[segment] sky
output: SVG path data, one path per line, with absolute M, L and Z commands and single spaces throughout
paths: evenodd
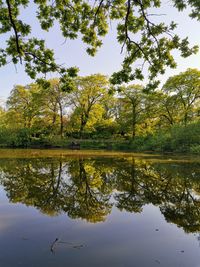
M 52 30 L 48 33 L 41 31 L 39 25 L 35 19 L 35 11 L 33 6 L 22 13 L 22 17 L 26 22 L 32 26 L 32 33 L 37 37 L 43 38 L 47 41 L 47 46 L 55 50 L 55 57 L 58 63 L 64 63 L 66 67 L 77 66 L 80 70 L 79 75 L 88 75 L 96 73 L 101 73 L 109 76 L 114 72 L 120 70 L 120 66 L 123 58 L 123 54 L 121 54 L 121 47 L 117 42 L 115 24 L 113 23 L 108 34 L 103 41 L 103 45 L 99 50 L 95 57 L 91 57 L 86 53 L 85 48 L 86 46 L 82 43 L 81 39 L 75 40 L 64 40 L 60 33 L 58 25 L 55 25 Z M 179 23 L 178 29 L 176 31 L 182 38 L 188 36 L 190 41 L 191 45 L 200 45 L 200 36 L 199 32 L 200 26 L 200 22 L 192 20 L 188 17 L 188 11 L 178 13 L 172 6 L 168 0 L 163 0 L 163 9 L 159 12 L 166 15 L 161 18 L 168 22 L 172 20 Z M 1 83 L 0 88 L 0 98 L 1 102 L 6 100 L 10 93 L 14 85 L 18 84 L 25 85 L 31 82 L 33 82 L 24 71 L 23 65 L 18 65 L 16 68 L 12 63 L 0 68 L 0 79 Z M 166 73 L 159 77 L 162 85 L 166 81 L 168 77 L 179 73 L 186 70 L 188 68 L 195 68 L 200 69 L 200 53 L 192 56 L 186 59 L 180 57 L 179 53 L 175 52 L 174 55 L 178 65 L 176 69 L 167 69 Z M 5 40 L 5 36 L 0 36 L 0 43 L 2 44 Z M 49 76 L 54 77 L 57 75 L 53 74 Z M 159 16 L 156 18 L 160 19 Z

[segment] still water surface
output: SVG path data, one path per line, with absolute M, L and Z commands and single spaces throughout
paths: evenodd
M 196 159 L 170 158 L 164 158 L 146 155 L 102 154 L 97 155 L 74 153 L 68 155 L 61 151 L 54 152 L 14 151 L 2 150 L 0 154 L 0 267 L 63 267 L 67 266 L 74 267 L 144 267 L 161 266 L 200 267 L 200 161 Z

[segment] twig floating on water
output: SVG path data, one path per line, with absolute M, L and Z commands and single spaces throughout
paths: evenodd
M 72 248 L 76 249 L 80 249 L 85 245 L 81 244 L 75 244 L 70 242 L 64 241 L 60 241 L 57 237 L 54 242 L 52 244 L 50 249 L 52 253 L 55 253 L 55 248 L 56 244 L 63 244 L 67 245 Z
M 55 253 L 55 246 L 56 244 L 59 240 L 57 237 L 54 242 L 52 244 L 50 249 L 52 253 Z

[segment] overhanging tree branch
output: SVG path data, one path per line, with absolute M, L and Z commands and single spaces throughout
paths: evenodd
M 15 34 L 16 45 L 17 51 L 19 55 L 20 62 L 22 65 L 21 51 L 22 53 L 19 43 L 19 35 L 17 30 L 17 26 L 16 26 L 14 18 L 13 20 L 12 12 L 12 8 L 9 0 L 6 0 L 6 2 L 8 10 L 9 18 L 10 22 Z

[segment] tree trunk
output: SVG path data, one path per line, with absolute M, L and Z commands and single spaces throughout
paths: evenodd
M 81 140 L 83 136 L 83 132 L 88 120 L 88 115 L 86 114 L 87 115 L 83 114 L 81 116 L 81 123 L 79 133 L 79 137 Z
M 135 106 L 133 106 L 132 109 L 132 139 L 134 139 L 136 134 L 136 115 Z
M 60 135 L 62 139 L 63 137 L 63 131 L 64 127 L 63 122 L 63 112 L 61 103 L 59 103 L 60 115 Z

